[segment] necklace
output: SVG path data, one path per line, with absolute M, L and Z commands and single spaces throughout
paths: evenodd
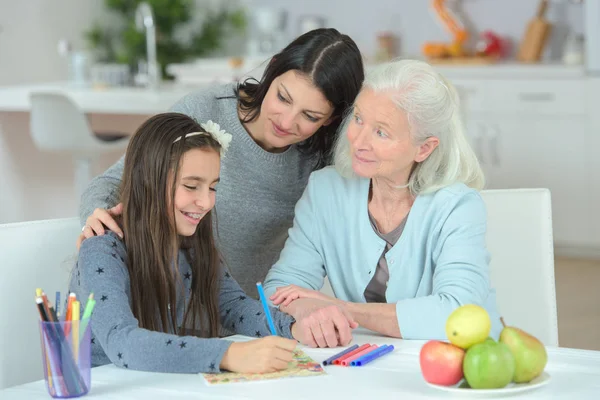
M 380 200 L 379 204 L 385 219 L 385 227 L 380 226 L 379 221 L 378 223 L 376 219 L 376 223 L 378 230 L 382 233 L 387 233 L 392 232 L 395 227 L 396 226 L 392 226 L 393 222 L 393 217 L 394 217 L 399 206 L 402 202 L 397 200 L 390 211 L 391 212 L 386 212 L 385 208 Z M 394 189 L 401 189 L 406 188 L 410 185 L 406 184 L 407 185 L 395 186 L 394 185 Z M 374 190 L 373 183 L 371 183 L 372 199 Z
M 394 217 L 392 216 L 395 214 L 397 207 L 397 205 L 396 204 L 393 208 L 391 213 L 386 213 L 382 205 L 382 210 L 384 211 L 386 222 L 386 226 L 387 228 L 385 233 L 389 233 L 393 231 L 394 227 L 390 225 L 392 225 L 390 221 L 390 216 Z

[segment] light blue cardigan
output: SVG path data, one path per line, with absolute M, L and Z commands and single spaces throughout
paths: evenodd
M 462 184 L 456 184 L 431 194 L 417 196 L 411 209 L 403 232 L 397 243 L 386 255 L 389 271 L 389 279 L 386 295 L 388 303 L 396 303 L 397 318 L 402 336 L 406 339 L 446 339 L 445 323 L 450 313 L 460 305 L 472 303 L 485 307 L 492 320 L 492 337 L 497 338 L 501 329 L 494 290 L 490 287 L 489 272 L 489 254 L 485 245 L 486 225 L 486 207 L 478 192 Z M 373 231 L 368 215 L 369 179 L 342 178 L 333 167 L 327 167 L 312 174 L 304 194 L 296 205 L 294 221 L 280 258 L 267 275 L 264 286 L 267 297 L 274 293 L 277 287 L 293 284 L 320 291 L 327 275 L 337 298 L 352 302 L 365 303 L 364 292 L 374 273 L 386 243 Z

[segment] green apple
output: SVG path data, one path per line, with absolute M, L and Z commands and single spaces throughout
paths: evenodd
M 463 363 L 463 372 L 466 380 L 471 388 L 476 389 L 491 389 L 502 388 L 511 382 L 515 372 L 515 359 L 509 348 L 503 343 L 497 342 L 491 338 L 487 338 L 484 342 L 473 345 L 467 351 Z

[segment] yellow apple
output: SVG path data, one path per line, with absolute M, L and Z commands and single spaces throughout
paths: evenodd
M 473 304 L 468 304 L 459 307 L 453 311 L 447 319 L 445 329 L 448 340 L 454 345 L 464 349 L 467 349 L 475 344 L 484 342 L 489 336 L 491 329 L 491 321 L 488 313 L 483 307 Z

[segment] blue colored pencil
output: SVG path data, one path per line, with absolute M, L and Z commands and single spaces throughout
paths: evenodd
M 394 345 L 384 345 L 377 349 L 377 350 L 367 354 L 364 356 L 352 361 L 351 366 L 363 366 L 372 361 L 394 350 Z
M 333 364 L 333 363 L 336 359 L 341 357 L 345 355 L 359 347 L 357 343 L 347 349 L 339 353 L 338 353 L 331 357 L 323 361 L 323 365 L 328 365 Z
M 58 316 L 60 315 L 60 291 L 56 291 L 55 305 L 57 317 Z
M 267 320 L 271 334 L 275 336 L 277 335 L 277 333 L 268 304 L 266 298 L 262 285 L 259 281 L 257 284 L 257 288 L 259 295 Z
M 59 397 L 67 397 L 68 392 L 65 386 L 65 381 L 63 377 L 62 369 L 60 366 L 60 355 L 56 354 L 52 349 L 50 345 L 49 339 L 47 330 L 48 328 L 42 324 L 41 331 L 42 329 L 42 334 L 43 346 L 45 347 L 46 355 L 50 364 L 50 371 L 47 371 L 49 379 L 53 381 L 53 389 L 55 390 L 55 394 L 59 395 Z

